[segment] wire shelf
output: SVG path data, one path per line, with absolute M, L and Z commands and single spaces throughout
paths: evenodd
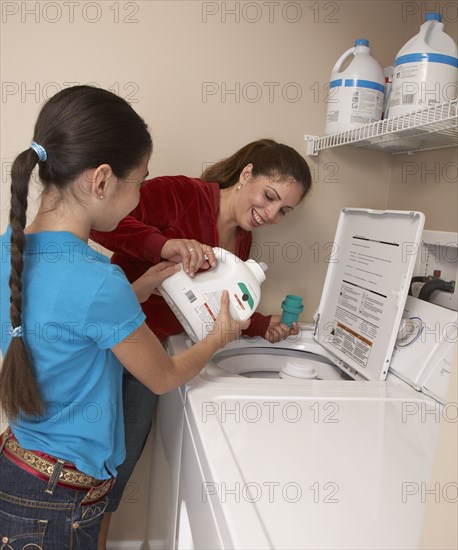
M 319 151 L 344 145 L 381 150 L 394 154 L 410 153 L 458 146 L 458 119 L 457 98 L 444 103 L 366 125 L 359 128 L 322 137 L 306 135 L 304 139 L 308 142 L 307 155 L 312 156 L 318 155 Z

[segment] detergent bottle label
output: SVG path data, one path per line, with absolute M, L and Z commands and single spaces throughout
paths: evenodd
M 202 323 L 213 323 L 215 320 L 220 310 L 220 306 L 222 291 L 218 290 L 207 292 L 202 292 L 200 296 L 200 300 L 198 300 L 192 289 L 188 289 L 184 288 L 184 293 L 192 306 L 195 313 Z

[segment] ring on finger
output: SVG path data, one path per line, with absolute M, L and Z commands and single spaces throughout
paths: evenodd
M 195 248 L 189 248 L 188 251 L 191 252 L 195 250 Z

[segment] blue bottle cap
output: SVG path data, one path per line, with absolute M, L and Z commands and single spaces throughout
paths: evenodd
M 435 20 L 439 22 L 443 21 L 442 20 L 442 16 L 440 13 L 434 12 L 430 12 L 425 14 L 425 21 Z
M 369 44 L 369 41 L 366 39 L 356 39 L 355 42 L 355 46 L 361 45 L 366 46 L 370 45 Z
M 293 322 L 297 323 L 300 313 L 302 313 L 304 307 L 302 303 L 302 298 L 298 296 L 294 295 L 287 295 L 281 305 L 282 307 L 282 311 L 281 322 L 292 328 Z

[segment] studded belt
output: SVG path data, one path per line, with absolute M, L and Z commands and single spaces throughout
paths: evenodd
M 53 477 L 57 477 L 55 485 L 69 489 L 86 492 L 87 493 L 81 502 L 81 505 L 93 504 L 106 496 L 114 484 L 116 478 L 113 477 L 106 480 L 100 480 L 84 473 L 78 470 L 73 463 L 49 455 L 40 451 L 24 449 L 19 443 L 10 429 L 9 427 L 0 437 L 0 451 L 11 461 L 33 475 L 45 481 L 50 481 Z M 48 490 L 50 483 L 45 491 L 52 494 L 52 489 Z

